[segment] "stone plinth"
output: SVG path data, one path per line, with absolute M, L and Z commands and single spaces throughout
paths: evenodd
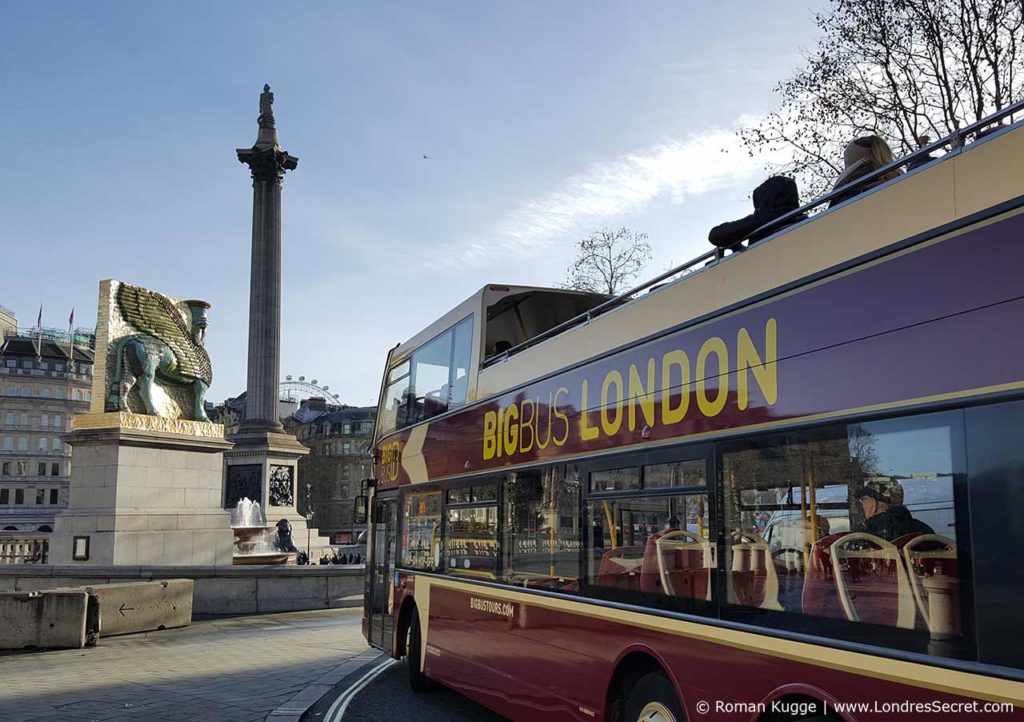
M 307 550 L 307 521 L 296 509 L 296 502 L 305 491 L 298 478 L 298 459 L 310 451 L 291 434 L 262 431 L 247 431 L 244 424 L 241 432 L 230 437 L 234 447 L 224 453 L 224 494 L 222 502 L 225 509 L 232 509 L 243 496 L 259 503 L 267 524 L 272 527 L 283 518 L 292 525 L 294 545 L 301 550 Z M 318 538 L 318 529 L 309 528 L 311 562 L 315 563 L 329 540 Z
M 72 431 L 64 436 L 74 449 L 68 510 L 57 515 L 50 545 L 50 564 L 85 566 L 142 565 L 160 566 L 231 565 L 233 536 L 230 526 L 230 514 L 222 508 L 223 453 L 231 448 L 220 425 L 129 414 L 109 413 L 74 416 Z M 88 560 L 75 560 L 75 537 L 88 538 Z M 86 544 L 79 540 L 79 553 Z

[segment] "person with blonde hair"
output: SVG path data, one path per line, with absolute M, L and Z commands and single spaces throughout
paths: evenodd
M 844 169 L 834 184 L 833 189 L 837 189 L 892 162 L 894 158 L 892 151 L 886 142 L 877 135 L 869 135 L 852 140 L 844 150 Z M 854 197 L 903 173 L 900 169 L 896 168 L 853 189 L 831 200 L 830 208 Z

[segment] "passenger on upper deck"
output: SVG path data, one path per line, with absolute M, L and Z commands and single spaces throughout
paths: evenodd
M 865 517 L 860 530 L 891 541 L 910 533 L 925 534 L 933 534 L 934 530 L 927 524 L 913 517 L 903 503 L 903 488 L 897 481 L 869 481 L 854 495 L 861 503 Z
M 802 221 L 806 218 L 806 214 L 799 214 L 779 224 L 759 233 L 753 233 L 760 227 L 799 207 L 798 189 L 794 180 L 784 176 L 772 176 L 753 191 L 754 213 L 738 220 L 724 223 L 713 228 L 709 234 L 709 241 L 715 246 L 736 251 L 744 250 L 743 241 L 748 239 L 753 243 L 779 230 L 783 227 Z
M 893 153 L 885 141 L 876 135 L 871 135 L 852 140 L 844 150 L 844 170 L 837 179 L 833 187 L 835 189 L 883 167 L 893 161 Z M 897 168 L 859 186 L 831 200 L 830 207 L 837 205 L 853 197 L 902 174 L 901 170 Z

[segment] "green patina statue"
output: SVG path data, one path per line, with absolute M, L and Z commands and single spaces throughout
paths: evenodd
M 110 371 L 106 411 L 131 411 L 129 395 L 135 388 L 147 415 L 167 416 L 167 405 L 160 400 L 170 394 L 178 398 L 181 417 L 209 422 L 204 406 L 204 396 L 212 381 L 212 367 L 204 345 L 210 304 L 204 301 L 189 300 L 176 303 L 168 296 L 131 284 L 121 283 L 116 286 L 116 309 L 123 322 L 134 332 L 121 336 L 109 346 L 108 353 Z

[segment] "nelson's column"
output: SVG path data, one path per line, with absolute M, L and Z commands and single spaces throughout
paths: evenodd
M 243 496 L 260 503 L 268 524 L 274 524 L 285 518 L 291 523 L 296 541 L 305 540 L 306 520 L 295 510 L 298 486 L 297 459 L 309 452 L 293 435 L 285 433 L 279 414 L 281 269 L 281 190 L 285 173 L 296 168 L 299 159 L 280 148 L 273 110 L 274 95 L 266 84 L 260 98 L 259 132 L 253 147 L 236 150 L 239 161 L 249 166 L 253 183 L 253 208 L 247 384 L 245 415 L 237 434 L 230 437 L 236 446 L 225 454 L 225 508 L 232 508 Z M 323 545 L 316 543 L 315 529 L 312 535 L 314 547 Z

